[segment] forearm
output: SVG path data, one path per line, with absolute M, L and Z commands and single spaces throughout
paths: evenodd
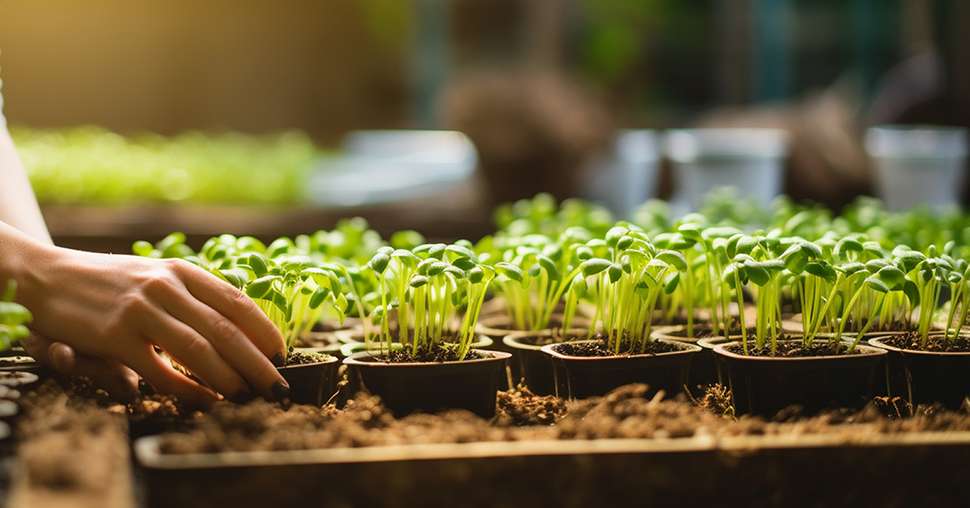
M 0 220 L 0 286 L 8 280 L 14 280 L 21 289 L 25 289 L 38 286 L 44 271 L 37 269 L 49 263 L 58 249 L 46 241 L 38 240 Z M 27 291 L 17 291 L 18 301 L 27 296 Z
M 38 241 L 48 244 L 52 243 L 51 239 L 23 166 L 8 132 L 0 117 L 0 221 L 21 231 Z M 6 253 L 0 251 L 0 257 Z

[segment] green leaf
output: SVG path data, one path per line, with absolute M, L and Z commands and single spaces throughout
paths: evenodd
M 368 262 L 368 266 L 378 274 L 382 274 L 386 269 L 390 261 L 390 256 L 385 253 L 379 252 L 372 257 Z
M 455 259 L 456 258 L 475 258 L 475 253 L 470 249 L 466 247 L 456 244 L 452 244 L 445 248 L 446 252 L 453 255 Z
M 415 275 L 410 278 L 409 285 L 413 288 L 420 288 L 428 283 L 428 277 L 421 275 Z
M 319 308 L 320 306 L 326 299 L 331 293 L 329 289 L 322 287 L 318 287 L 312 295 L 309 300 L 309 308 L 314 309 Z
M 609 261 L 601 258 L 593 258 L 585 261 L 580 265 L 584 276 L 589 277 L 600 273 L 609 268 L 613 264 Z
M 771 278 L 770 274 L 767 268 L 757 263 L 745 263 L 742 268 L 742 271 L 750 281 L 759 286 L 763 286 L 769 282 Z
M 887 266 L 880 269 L 874 276 L 879 279 L 891 290 L 899 288 L 905 280 L 905 274 L 899 269 L 894 266 Z
M 267 273 L 268 269 L 267 264 L 264 258 L 259 254 L 253 253 L 247 258 L 247 262 L 256 277 L 261 277 Z
M 676 289 L 679 284 L 681 278 L 680 276 L 680 272 L 673 272 L 668 274 L 665 278 L 664 290 L 666 294 L 672 294 Z
M 699 224 L 693 223 L 688 223 L 680 225 L 676 230 L 686 238 L 695 241 L 701 241 L 702 237 L 701 232 L 703 228 Z
M 470 282 L 474 284 L 478 284 L 483 280 L 484 276 L 484 272 L 481 267 L 476 266 L 467 271 L 467 277 Z
M 622 267 L 619 264 L 611 263 L 608 269 L 608 273 L 611 283 L 615 283 L 619 280 L 623 273 Z
M 256 299 L 264 299 L 270 292 L 274 283 L 275 282 L 282 279 L 279 275 L 267 275 L 266 276 L 260 277 L 248 283 L 245 290 L 246 294 L 250 297 Z
M 835 281 L 837 277 L 837 273 L 831 265 L 825 262 L 817 261 L 808 262 L 804 267 L 805 271 L 810 274 L 825 280 L 830 283 Z
M 27 308 L 17 303 L 3 301 L 5 302 L 0 302 L 0 325 L 16 326 L 29 323 L 32 319 L 32 315 Z
M 870 288 L 881 293 L 887 293 L 892 290 L 887 284 L 880 279 L 874 275 L 866 278 L 864 283 Z
M 837 242 L 834 248 L 834 255 L 842 257 L 852 252 L 859 253 L 863 251 L 863 244 L 855 239 L 846 237 Z
M 903 284 L 902 291 L 906 296 L 910 303 L 910 307 L 917 307 L 920 303 L 920 296 L 918 288 L 914 282 L 910 280 L 906 280 Z
M 605 238 L 606 244 L 611 247 L 616 247 L 619 241 L 629 230 L 629 228 L 621 226 L 614 226 L 606 233 Z
M 139 256 L 146 257 L 154 257 L 155 251 L 154 247 L 150 242 L 140 240 L 133 243 L 132 249 L 133 253 Z
M 243 289 L 249 279 L 249 275 L 246 270 L 239 268 L 230 268 L 232 269 L 219 270 L 219 273 L 222 278 L 238 289 Z
M 505 262 L 500 262 L 495 265 L 496 271 L 501 275 L 507 278 L 518 282 L 522 282 L 525 274 L 518 266 Z
M 541 255 L 537 257 L 537 259 L 539 264 L 543 270 L 545 270 L 550 280 L 554 281 L 558 281 L 560 277 L 559 271 L 555 263 L 549 258 Z
M 686 259 L 680 252 L 669 250 L 665 250 L 657 253 L 656 258 L 674 267 L 677 271 L 682 272 L 687 271 L 688 267 Z

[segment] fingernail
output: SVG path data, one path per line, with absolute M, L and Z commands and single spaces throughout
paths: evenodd
M 282 354 L 278 352 L 273 356 L 271 360 L 274 366 L 278 367 L 282 367 L 285 363 L 284 358 Z
M 290 388 L 284 379 L 273 384 L 271 391 L 274 397 L 278 401 L 283 401 L 288 399 L 290 395 Z

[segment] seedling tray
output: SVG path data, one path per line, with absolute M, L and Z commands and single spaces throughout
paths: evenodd
M 632 440 L 538 441 L 419 445 L 323 450 L 175 455 L 161 455 L 157 437 L 142 438 L 135 443 L 135 454 L 143 471 L 148 508 L 185 507 L 446 506 L 645 506 L 649 505 L 712 506 L 872 506 L 963 505 L 970 496 L 970 432 L 885 434 L 851 432 L 846 434 Z

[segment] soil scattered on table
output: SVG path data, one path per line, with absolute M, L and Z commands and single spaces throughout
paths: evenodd
M 930 336 L 925 348 L 921 345 L 921 338 L 917 332 L 910 332 L 910 333 L 887 337 L 880 340 L 885 344 L 902 349 L 932 352 L 970 352 L 970 337 L 961 335 L 952 339 L 945 339 L 941 336 Z
M 641 351 L 641 344 L 634 345 L 629 339 L 622 339 L 620 346 L 620 353 L 609 347 L 605 337 L 598 336 L 596 342 L 566 342 L 555 348 L 557 352 L 567 356 L 584 357 L 598 357 L 627 356 L 637 354 L 658 354 L 679 351 L 688 347 L 675 344 L 654 340 L 643 342 Z M 577 338 L 570 338 L 567 340 L 581 340 Z
M 497 396 L 497 411 L 496 422 L 501 425 L 508 426 L 549 425 L 553 424 L 565 414 L 567 409 L 565 401 L 555 396 L 539 396 L 532 393 L 523 383 L 514 389 L 506 392 L 499 392 Z

